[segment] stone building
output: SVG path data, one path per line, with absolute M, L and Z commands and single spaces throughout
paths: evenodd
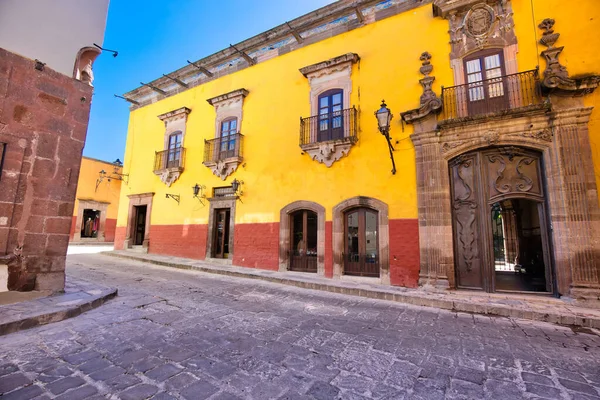
M 81 166 L 78 181 L 70 233 L 70 243 L 114 243 L 116 224 L 122 179 L 128 179 L 122 175 L 122 165 L 120 161 L 110 162 L 99 160 L 83 156 L 81 162 Z
M 92 94 L 93 73 L 91 67 L 100 50 L 103 41 L 108 5 L 108 0 L 89 2 L 70 0 L 58 2 L 39 2 L 31 0 L 5 0 L 0 3 L 0 278 L 0 290 L 63 290 L 65 278 L 65 260 L 83 146 L 85 141 Z
M 581 0 L 576 7 L 566 7 L 558 0 L 341 0 L 187 65 L 124 95 L 132 103 L 124 170 L 130 181 L 122 191 L 115 243 L 118 248 L 220 261 L 248 267 L 314 273 L 333 279 L 360 279 L 399 286 L 572 296 L 593 305 L 600 292 L 600 245 L 597 186 L 600 175 L 598 92 L 600 53 L 588 49 L 600 27 L 600 8 L 595 0 Z

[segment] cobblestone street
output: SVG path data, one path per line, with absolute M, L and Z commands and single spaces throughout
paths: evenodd
M 500 399 L 539 398 L 589 400 L 600 398 L 600 338 L 596 331 L 571 329 L 548 324 L 418 308 L 395 303 L 312 291 L 262 282 L 166 268 L 94 254 L 69 255 L 67 271 L 71 276 L 118 288 L 119 296 L 101 307 L 68 320 L 0 337 L 0 398 L 5 399 L 173 399 L 460 399 Z

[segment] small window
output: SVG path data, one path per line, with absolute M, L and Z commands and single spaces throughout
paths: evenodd
M 181 155 L 182 139 L 182 135 L 181 130 L 173 133 L 169 136 L 168 143 L 168 168 L 174 167 L 178 167 L 180 163 Z
M 237 118 L 233 118 L 222 121 L 220 129 L 220 154 L 219 159 L 223 159 L 235 156 L 236 145 L 237 123 L 238 122 Z
M 324 141 L 340 139 L 344 138 L 343 119 L 343 90 L 339 89 L 332 89 L 321 94 L 318 99 L 319 111 L 319 128 L 317 140 L 320 142 Z
M 465 67 L 465 76 L 468 86 L 467 93 L 469 104 L 469 110 L 472 114 L 484 110 L 492 111 L 502 108 L 507 101 L 505 76 L 503 59 L 501 51 L 492 51 L 487 50 L 475 54 L 465 59 L 464 63 Z
M 4 159 L 6 144 L 4 143 L 0 143 L 0 181 L 2 178 L 2 173 L 3 169 Z

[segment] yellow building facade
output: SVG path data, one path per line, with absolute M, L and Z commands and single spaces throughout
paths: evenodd
M 70 238 L 70 243 L 114 242 L 121 188 L 122 167 L 119 163 L 112 163 L 83 156 L 79 176 L 75 202 L 72 219 Z
M 396 0 L 353 2 L 341 0 L 195 62 L 124 95 L 132 103 L 123 170 L 130 177 L 122 191 L 114 246 L 123 249 L 139 246 L 146 252 L 202 259 L 224 258 L 235 265 L 276 270 L 312 272 L 335 279 L 358 276 L 385 284 L 415 287 L 419 285 L 498 291 L 526 291 L 593 298 L 600 287 L 597 228 L 600 155 L 596 150 L 600 137 L 597 84 L 600 56 L 587 47 L 600 26 L 600 5 L 591 0 L 565 11 L 558 0 L 436 1 Z M 586 220 L 577 239 L 568 239 L 575 222 Z M 389 127 L 373 115 L 379 110 L 384 117 L 391 109 Z M 567 151 L 586 156 L 567 158 Z M 560 142 L 561 128 L 570 133 Z

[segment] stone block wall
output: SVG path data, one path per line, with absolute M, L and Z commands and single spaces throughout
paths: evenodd
M 15 249 L 22 247 L 22 256 L 9 262 L 8 290 L 37 289 L 59 291 L 64 289 L 65 262 L 82 153 L 86 136 L 93 87 L 44 66 L 36 66 L 36 62 L 0 48 L 0 143 L 5 145 L 4 161 L 0 177 L 0 256 L 14 253 Z

